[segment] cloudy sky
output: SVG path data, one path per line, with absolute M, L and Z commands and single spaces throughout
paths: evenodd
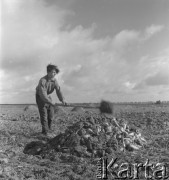
M 61 71 L 57 78 L 67 102 L 98 102 L 103 99 L 114 102 L 129 101 L 146 101 L 169 100 L 169 0 L 1 0 L 2 11 L 1 16 L 1 37 L 0 60 L 0 103 L 35 103 L 34 95 L 36 86 L 40 78 L 46 74 L 46 64 L 51 63 L 58 65 Z M 53 93 L 54 101 L 59 101 Z

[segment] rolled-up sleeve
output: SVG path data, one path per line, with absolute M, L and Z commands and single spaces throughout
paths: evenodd
M 65 99 L 64 98 L 59 85 L 57 81 L 55 81 L 55 87 L 56 93 L 58 97 L 58 98 L 61 102 Z
M 39 95 L 45 103 L 52 104 L 52 102 L 50 98 L 49 98 L 47 94 L 47 90 L 46 85 L 45 87 L 46 81 L 43 79 L 42 78 L 39 82 L 38 88 L 39 94 Z

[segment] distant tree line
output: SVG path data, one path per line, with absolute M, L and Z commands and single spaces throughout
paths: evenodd
M 121 105 L 149 105 L 158 104 L 156 105 L 163 104 L 169 104 L 169 101 L 164 101 L 159 100 L 155 101 L 151 101 L 139 102 L 118 102 L 108 101 L 111 102 L 114 104 Z M 73 103 L 71 104 L 79 105 L 94 106 L 99 106 L 100 103 L 94 103 L 91 102 L 87 103 Z

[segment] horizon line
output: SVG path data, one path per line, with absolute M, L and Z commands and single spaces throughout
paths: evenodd
M 120 104 L 125 104 L 130 103 L 130 104 L 145 103 L 153 103 L 153 104 L 158 102 L 163 103 L 169 103 L 169 101 L 164 101 L 158 100 L 156 101 L 131 101 L 117 102 L 113 102 L 111 103 Z M 36 103 L 0 103 L 0 105 L 36 105 Z M 96 103 L 94 104 L 98 103 L 97 104 L 101 102 L 80 102 L 82 103 L 76 102 L 72 102 L 74 103 L 68 103 L 71 104 L 89 104 Z M 110 102 L 109 100 L 108 102 Z

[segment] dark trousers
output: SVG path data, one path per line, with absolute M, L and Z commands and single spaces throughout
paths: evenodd
M 40 117 L 42 128 L 42 133 L 45 134 L 50 130 L 51 130 L 51 127 L 54 116 L 54 107 L 42 101 L 42 100 L 39 95 L 36 95 L 36 101 L 39 111 Z

